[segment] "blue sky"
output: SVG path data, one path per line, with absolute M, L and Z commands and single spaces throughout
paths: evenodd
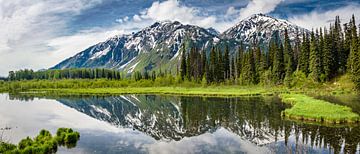
M 309 29 L 329 25 L 336 15 L 340 15 L 343 23 L 348 21 L 352 13 L 360 18 L 360 0 L 353 1 L 347 0 L 253 0 L 165 0 L 158 1 L 150 0 L 10 0 L 0 0 L 0 76 L 6 76 L 8 71 L 27 68 L 36 69 L 48 68 L 68 57 L 73 55 L 91 45 L 103 41 L 112 36 L 134 32 L 139 30 L 159 20 L 176 20 L 186 24 L 191 24 L 206 27 L 212 27 L 220 31 L 223 31 L 237 23 L 241 20 L 255 13 L 264 13 L 276 17 L 286 19 L 298 25 Z

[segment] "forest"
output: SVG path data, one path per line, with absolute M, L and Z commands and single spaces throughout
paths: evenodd
M 231 54 L 227 45 L 223 48 L 216 46 L 212 47 L 210 52 L 192 47 L 187 51 L 185 45 L 182 46 L 181 63 L 174 77 L 171 72 L 153 71 L 134 72 L 130 75 L 120 71 L 101 68 L 89 68 L 35 71 L 26 69 L 22 70 L 9 72 L 8 80 L 13 81 L 27 80 L 58 79 L 98 79 L 103 78 L 111 80 L 116 80 L 129 79 L 137 81 L 142 80 L 150 80 L 154 81 L 159 77 L 163 78 L 166 77 L 176 80 L 206 84 L 229 83 L 233 85 L 285 85 L 288 87 L 296 86 L 296 82 L 300 82 L 305 80 L 317 83 L 324 83 L 332 80 L 337 77 L 345 74 L 349 74 L 352 81 L 355 85 L 356 89 L 360 89 L 360 34 L 358 34 L 354 14 L 349 22 L 341 25 L 339 15 L 335 19 L 335 23 L 330 24 L 329 29 L 325 27 L 302 33 L 296 35 L 295 41 L 291 42 L 286 28 L 283 36 L 278 35 L 271 39 L 266 50 L 261 49 L 260 45 L 255 42 L 249 47 L 241 45 L 235 53 Z M 279 33 L 276 30 L 274 34 Z

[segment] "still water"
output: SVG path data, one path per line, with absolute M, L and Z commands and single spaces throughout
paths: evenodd
M 8 130 L 0 130 L 3 138 L 13 143 L 17 143 L 22 138 L 29 136 L 34 136 L 42 129 L 46 129 L 54 133 L 58 127 L 70 127 L 80 132 L 81 136 L 80 140 L 75 148 L 69 149 L 60 148 L 58 153 L 168 153 L 174 154 L 179 153 L 292 153 L 360 153 L 360 125 L 324 126 L 316 124 L 307 124 L 289 121 L 281 118 L 281 111 L 288 107 L 282 103 L 277 97 L 251 97 L 229 98 L 164 96 L 150 95 L 93 96 L 37 96 L 0 94 L 0 128 L 12 128 Z M 345 98 L 327 97 L 320 98 L 352 107 L 355 112 L 360 113 L 360 100 L 358 96 L 346 96 Z

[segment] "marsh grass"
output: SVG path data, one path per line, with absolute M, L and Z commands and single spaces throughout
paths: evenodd
M 333 123 L 337 124 L 346 123 L 358 123 L 360 119 L 359 114 L 353 113 L 351 108 L 344 106 L 331 103 L 323 100 L 319 100 L 303 94 L 281 94 L 280 97 L 284 103 L 291 104 L 292 107 L 284 110 L 282 114 L 287 118 L 291 119 L 307 121 L 311 121 L 323 123 Z

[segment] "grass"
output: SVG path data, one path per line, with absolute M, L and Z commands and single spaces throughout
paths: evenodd
M 96 94 L 99 95 L 104 95 L 127 94 L 149 94 L 172 95 L 180 95 L 203 96 L 246 96 L 267 95 L 271 95 L 275 91 L 280 91 L 280 89 L 274 89 L 258 87 L 232 87 L 228 86 L 224 87 L 220 86 L 216 86 L 212 87 L 198 87 L 194 88 L 186 87 L 135 87 L 113 88 L 83 88 L 75 89 L 71 88 L 67 89 L 33 89 L 28 92 L 40 92 L 44 91 L 46 92 L 66 95 L 70 94 L 92 95 Z
M 358 123 L 360 120 L 360 118 L 358 114 L 352 112 L 352 109 L 348 107 L 335 104 L 322 100 L 315 99 L 311 97 L 301 94 L 281 94 L 280 97 L 284 103 L 287 103 L 293 106 L 289 109 L 285 109 L 282 115 L 290 119 L 308 121 L 318 122 L 325 123 L 333 123 L 337 124 L 344 123 Z

